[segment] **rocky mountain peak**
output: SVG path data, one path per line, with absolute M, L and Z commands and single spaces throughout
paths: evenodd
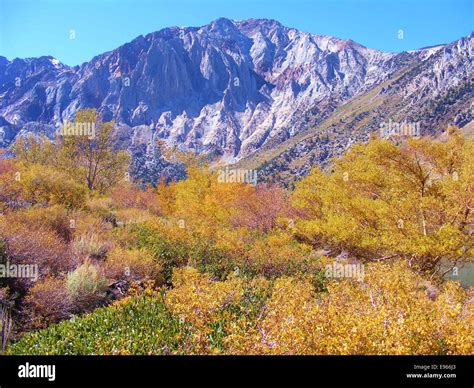
M 80 66 L 68 67 L 52 57 L 8 60 L 0 56 L 0 118 L 10 124 L 0 126 L 0 142 L 6 147 L 26 128 L 39 128 L 53 128 L 59 122 L 72 118 L 78 109 L 95 107 L 105 120 L 115 119 L 122 135 L 129 133 L 123 146 L 128 147 L 133 140 L 135 130 L 146 131 L 167 143 L 198 152 L 218 155 L 227 161 L 235 161 L 247 156 L 264 146 L 278 144 L 330 115 L 339 105 L 385 81 L 409 66 L 425 66 L 440 74 L 434 79 L 421 79 L 421 84 L 435 91 L 459 83 L 471 71 L 472 49 L 472 35 L 449 45 L 397 54 L 367 48 L 353 41 L 312 34 L 281 25 L 278 21 L 266 19 L 232 20 L 221 18 L 201 27 L 171 27 L 139 37 L 113 50 L 97 56 Z M 410 85 L 400 93 L 410 98 L 412 90 Z

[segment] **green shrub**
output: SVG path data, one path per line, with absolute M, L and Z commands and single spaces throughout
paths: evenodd
M 182 244 L 176 240 L 173 240 L 159 231 L 142 225 L 138 225 L 133 229 L 132 234 L 136 236 L 137 246 L 138 248 L 150 250 L 155 260 L 162 265 L 165 278 L 167 282 L 171 282 L 172 271 L 173 267 L 185 265 L 188 260 L 190 249 L 187 244 Z
M 8 353 L 15 355 L 64 355 L 145 354 L 166 354 L 178 352 L 188 335 L 185 327 L 166 310 L 161 297 L 142 296 L 121 301 L 109 307 L 102 307 L 87 315 L 53 325 L 46 329 L 26 334 L 20 340 L 9 347 Z

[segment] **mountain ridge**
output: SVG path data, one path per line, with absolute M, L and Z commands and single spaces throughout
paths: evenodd
M 417 112 L 434 97 L 446 90 L 453 90 L 472 77 L 473 34 L 446 45 L 440 45 L 398 53 L 390 53 L 368 48 L 354 41 L 303 32 L 270 19 L 252 19 L 237 21 L 221 18 L 201 27 L 169 27 L 137 37 L 113 50 L 103 53 L 80 65 L 71 67 L 50 56 L 9 61 L 0 56 L 0 146 L 7 147 L 19 136 L 29 132 L 41 132 L 52 138 L 59 122 L 72 119 L 76 111 L 83 108 L 96 108 L 104 120 L 116 119 L 118 137 L 123 148 L 130 148 L 143 141 L 150 142 L 158 139 L 171 146 L 217 157 L 228 163 L 234 163 L 247 158 L 269 144 L 277 146 L 301 132 L 309 130 L 328 118 L 338 108 L 352 99 L 363 95 L 402 71 L 412 67 L 421 73 L 403 77 L 403 86 L 396 86 L 397 93 L 403 96 L 403 105 L 397 111 Z M 382 93 L 394 94 L 393 90 L 383 90 Z M 415 96 L 420 89 L 426 96 Z M 468 98 L 472 92 L 470 85 L 466 93 Z

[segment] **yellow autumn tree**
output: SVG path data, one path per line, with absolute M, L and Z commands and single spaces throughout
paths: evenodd
M 59 159 L 60 168 L 64 169 L 71 175 L 85 182 L 89 190 L 96 190 L 103 192 L 120 181 L 125 179 L 129 161 L 129 156 L 127 152 L 119 150 L 115 146 L 113 134 L 114 130 L 114 122 L 100 122 L 96 109 L 85 109 L 77 112 L 75 118 L 74 125 L 79 126 L 87 125 L 90 130 L 86 133 L 65 134 L 63 137 L 63 142 Z
M 433 274 L 438 271 L 440 260 L 449 260 L 454 264 L 460 259 L 467 260 L 472 257 L 474 242 L 472 236 L 474 218 L 473 214 L 474 198 L 474 151 L 473 141 L 464 139 L 456 128 L 450 128 L 445 139 L 436 140 L 424 138 L 408 140 L 404 145 L 397 145 L 388 140 L 376 139 L 366 144 L 356 144 L 341 158 L 335 161 L 333 170 L 329 173 L 324 173 L 316 167 L 308 176 L 299 182 L 293 195 L 293 204 L 304 211 L 304 217 L 296 222 L 296 235 L 316 246 L 326 246 L 336 251 L 345 250 L 359 257 L 371 260 L 381 260 L 398 256 L 407 259 L 412 267 Z
M 14 154 L 23 165 L 49 165 L 66 174 L 80 183 L 86 185 L 90 191 L 96 190 L 102 193 L 119 182 L 126 179 L 130 156 L 126 151 L 120 150 L 116 147 L 114 139 L 114 122 L 100 122 L 97 111 L 93 109 L 84 109 L 77 112 L 73 123 L 66 122 L 61 129 L 56 139 L 52 141 L 43 136 L 30 136 L 18 139 L 13 147 Z
M 22 162 L 24 164 L 34 164 L 45 165 L 49 164 L 54 165 L 57 163 L 57 156 L 58 152 L 57 143 L 51 142 L 46 136 L 35 136 L 31 134 L 25 137 L 21 137 L 17 139 L 12 147 L 12 149 L 18 161 Z

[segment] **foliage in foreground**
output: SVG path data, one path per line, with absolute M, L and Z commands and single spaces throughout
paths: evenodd
M 305 216 L 296 221 L 296 235 L 314 245 L 329 246 L 337 251 L 343 249 L 365 260 L 378 260 L 396 256 L 406 259 L 414 269 L 430 274 L 436 273 L 441 260 L 449 261 L 453 266 L 461 258 L 474 257 L 474 142 L 465 140 L 456 130 L 451 129 L 452 133 L 446 141 L 434 141 L 430 139 L 410 139 L 403 147 L 386 140 L 376 139 L 367 144 L 356 144 L 341 158 L 336 161 L 332 173 L 326 174 L 315 167 L 308 177 L 299 182 L 293 196 L 294 205 L 305 210 Z
M 143 296 L 123 300 L 116 304 L 106 308 L 100 308 L 89 314 L 53 325 L 46 329 L 26 334 L 20 341 L 12 345 L 7 354 L 66 355 L 88 354 L 93 355 L 116 354 L 126 355 L 133 354 L 168 354 L 176 351 L 182 341 L 181 336 L 185 330 L 178 320 L 172 317 L 166 310 L 159 296 Z
M 17 159 L 0 159 L 0 264 L 37 265 L 37 279 L 0 277 L 0 304 L 11 318 L 11 353 L 138 354 L 184 353 L 190 354 L 473 354 L 472 288 L 464 290 L 456 283 L 445 281 L 440 264 L 445 263 L 449 271 L 460 262 L 472 261 L 474 224 L 474 143 L 453 130 L 443 140 L 414 139 L 398 144 L 379 139 L 353 146 L 327 173 L 316 168 L 291 191 L 265 184 L 221 183 L 217 173 L 189 157 L 185 181 L 161 183 L 153 188 L 126 181 L 126 155 L 115 154 L 109 136 L 111 123 L 98 124 L 99 137 L 94 140 L 73 138 L 54 143 L 31 139 L 17 145 Z M 363 279 L 330 277 L 324 269 L 335 264 L 363 266 L 366 275 Z M 79 120 L 97 119 L 93 111 L 79 114 Z M 149 286 L 163 294 L 141 298 Z M 96 174 L 89 170 L 91 163 L 99 165 Z
M 224 281 L 216 281 L 190 267 L 174 270 L 174 288 L 165 293 L 164 302 L 160 294 L 154 292 L 152 297 L 142 297 L 127 299 L 109 308 L 102 308 L 89 315 L 52 326 L 45 330 L 26 335 L 9 349 L 11 354 L 161 354 L 165 353 L 208 354 L 470 354 L 474 353 L 473 311 L 468 292 L 453 282 L 447 282 L 434 301 L 426 293 L 426 282 L 400 262 L 393 264 L 371 264 L 364 279 L 360 281 L 349 279 L 329 281 L 326 291 L 317 292 L 309 278 L 282 277 L 272 281 L 262 278 L 243 278 L 232 276 Z

